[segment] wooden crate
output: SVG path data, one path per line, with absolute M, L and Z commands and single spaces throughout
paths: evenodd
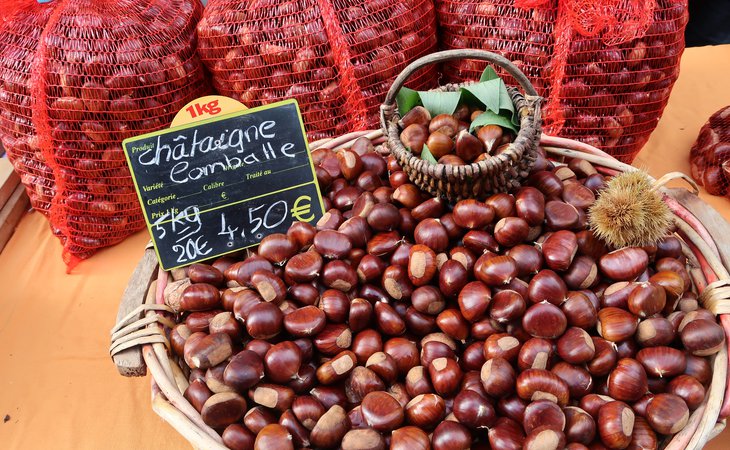
M 20 220 L 26 211 L 29 204 L 29 199 L 17 173 L 13 171 L 12 164 L 4 156 L 0 160 L 0 252 L 9 240 Z

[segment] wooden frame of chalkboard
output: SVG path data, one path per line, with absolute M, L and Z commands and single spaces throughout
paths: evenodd
M 123 140 L 123 146 L 148 228 L 161 266 L 167 270 L 214 258 L 256 245 L 267 235 L 286 232 L 293 221 L 317 222 L 325 212 L 297 100 L 292 99 Z

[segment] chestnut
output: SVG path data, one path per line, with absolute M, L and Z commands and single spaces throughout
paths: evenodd
M 638 318 L 632 314 L 622 309 L 614 307 L 606 307 L 599 311 L 598 316 L 597 331 L 603 338 L 609 341 L 616 342 L 623 341 L 634 335 L 638 325 Z
M 543 399 L 549 400 L 554 402 L 561 406 L 566 406 L 569 398 L 569 392 L 567 384 L 560 378 L 556 375 L 546 370 L 540 369 L 527 369 L 519 374 L 516 381 L 516 391 L 520 398 L 533 401 Z
M 616 366 L 611 372 L 607 381 L 609 395 L 617 400 L 632 402 L 639 400 L 648 390 L 647 374 L 643 366 L 635 360 L 630 358 L 624 358 L 619 360 Z
M 657 433 L 669 435 L 676 433 L 684 428 L 689 419 L 689 408 L 683 399 L 676 394 L 662 393 L 656 395 L 647 407 L 646 414 L 646 419 L 651 426 Z
M 499 398 L 508 396 L 514 391 L 515 387 L 516 374 L 511 364 L 506 360 L 502 358 L 496 357 L 487 360 L 481 368 L 480 376 L 484 390 L 490 396 Z
M 508 418 L 500 418 L 494 426 L 489 429 L 488 436 L 490 446 L 495 449 L 514 450 L 522 450 L 525 436 L 522 428 L 520 424 L 513 420 Z
M 527 309 L 522 319 L 522 325 L 526 332 L 535 337 L 550 339 L 556 338 L 562 335 L 567 326 L 567 320 L 565 315 L 560 308 L 544 300 L 543 302 L 534 304 Z
M 547 266 L 551 269 L 557 271 L 565 271 L 570 267 L 577 252 L 578 248 L 577 239 L 575 233 L 567 230 L 559 230 L 549 235 L 542 244 L 542 252 Z
M 689 375 L 679 375 L 670 381 L 667 386 L 667 393 L 674 394 L 678 396 L 684 400 L 690 410 L 694 410 L 701 405 L 705 398 L 705 388 L 697 379 Z
M 319 419 L 311 431 L 310 440 L 312 446 L 323 448 L 335 448 L 341 443 L 344 436 L 350 428 L 351 424 L 343 408 L 338 405 L 334 405 L 325 413 Z
M 473 281 L 466 284 L 461 290 L 458 295 L 458 302 L 460 310 L 464 318 L 470 322 L 476 321 L 483 317 L 489 307 L 491 298 L 491 291 L 487 285 L 480 281 Z
M 599 268 L 604 275 L 610 279 L 616 281 L 632 281 L 648 268 L 648 255 L 642 248 L 634 247 L 626 247 L 606 254 L 600 257 L 598 264 Z
M 552 429 L 546 426 L 542 426 L 535 429 L 527 435 L 524 441 L 523 448 L 526 450 L 536 450 L 540 449 L 551 450 L 565 449 L 566 440 L 564 432 Z
M 716 353 L 723 347 L 725 340 L 725 336 L 722 327 L 714 321 L 703 319 L 697 319 L 690 322 L 682 328 L 680 333 L 682 342 L 685 348 L 694 355 L 699 356 L 708 356 Z
M 571 364 L 581 364 L 590 361 L 595 356 L 595 349 L 593 341 L 591 337 L 584 329 L 573 327 L 568 329 L 557 341 L 557 353 L 563 360 Z
M 405 418 L 408 423 L 424 430 L 432 429 L 437 424 L 442 421 L 445 415 L 446 407 L 443 398 L 435 394 L 421 394 L 409 401 L 405 408 Z
M 552 362 L 552 358 L 555 352 L 553 342 L 540 338 L 531 338 L 521 346 L 518 356 L 518 366 L 520 370 L 525 370 L 529 368 L 542 369 L 548 369 Z
M 279 424 L 269 424 L 263 428 L 257 433 L 253 448 L 255 450 L 264 450 L 274 448 L 285 450 L 294 450 L 293 437 L 285 427 Z
M 373 429 L 369 428 L 364 428 L 360 429 L 352 429 L 345 434 L 342 440 L 341 446 L 342 450 L 386 450 L 386 445 L 385 440 L 381 434 Z
M 575 406 L 569 406 L 563 409 L 566 421 L 565 429 L 566 439 L 568 442 L 588 445 L 595 439 L 596 431 L 596 423 L 592 416 L 582 409 Z
M 649 347 L 641 349 L 636 355 L 636 360 L 642 364 L 648 374 L 655 377 L 673 377 L 684 372 L 686 368 L 686 358 L 684 352 L 674 348 L 663 346 L 657 346 L 655 347 Z
M 246 400 L 239 394 L 232 392 L 221 392 L 213 395 L 207 399 L 203 405 L 201 412 L 201 416 L 204 422 L 211 427 L 221 429 L 239 420 L 243 417 L 246 410 Z
M 445 397 L 451 397 L 459 388 L 463 374 L 458 364 L 455 359 L 441 357 L 431 361 L 428 367 L 430 379 L 436 393 Z
M 363 417 L 368 425 L 377 431 L 388 432 L 400 426 L 404 420 L 404 410 L 395 398 L 385 392 L 379 391 L 368 393 L 363 399 L 361 404 Z
M 489 256 L 485 254 L 476 261 L 474 268 L 474 274 L 478 280 L 489 286 L 497 286 L 509 284 L 512 279 L 517 276 L 517 266 L 515 262 L 511 257 L 503 255 L 501 256 Z
M 628 405 L 619 401 L 610 401 L 599 408 L 597 420 L 599 435 L 604 445 L 611 449 L 622 449 L 628 447 L 631 441 L 634 427 L 635 415 Z
M 430 447 L 430 440 L 428 435 L 421 429 L 415 426 L 406 426 L 395 430 L 391 433 L 390 448 L 392 450 L 428 450 Z
M 467 427 L 462 424 L 453 421 L 447 420 L 440 423 L 434 430 L 432 436 L 432 446 L 433 450 L 463 449 L 463 450 L 470 449 L 473 441 L 471 433 Z
M 565 430 L 566 424 L 566 417 L 560 406 L 553 402 L 548 400 L 538 400 L 530 403 L 526 408 L 524 414 L 523 425 L 525 432 L 529 434 L 534 430 L 541 427 L 561 432 Z
M 458 421 L 468 427 L 473 429 L 490 427 L 496 420 L 496 414 L 494 409 L 487 399 L 480 394 L 472 390 L 463 390 L 455 396 L 453 406 L 453 412 Z

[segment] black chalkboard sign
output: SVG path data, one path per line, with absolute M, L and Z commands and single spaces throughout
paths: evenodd
M 316 222 L 325 213 L 298 106 L 294 99 L 281 102 L 136 137 L 125 140 L 123 144 L 136 188 L 161 266 L 167 270 L 218 256 L 258 244 L 263 237 L 273 233 L 284 233 L 294 221 Z

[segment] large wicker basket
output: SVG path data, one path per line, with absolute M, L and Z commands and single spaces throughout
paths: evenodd
M 182 395 L 189 383 L 180 365 L 184 363 L 171 355 L 166 334 L 174 324 L 169 308 L 164 305 L 163 292 L 168 281 L 181 276 L 179 272 L 168 273 L 158 267 L 154 251 L 148 249 L 132 277 L 121 302 L 116 325 L 112 331 L 112 345 L 110 351 L 121 374 L 127 376 L 143 376 L 148 368 L 152 378 L 152 406 L 154 411 L 170 424 L 196 448 L 225 449 L 220 436 L 203 422 L 200 414 Z M 698 197 L 695 192 L 679 188 L 661 188 L 665 202 L 672 211 L 677 235 L 681 240 L 687 260 L 688 270 L 703 306 L 716 314 L 728 337 L 730 337 L 730 236 L 730 225 L 715 211 Z M 730 396 L 728 392 L 728 352 L 726 339 L 724 348 L 714 356 L 712 377 L 704 403 L 693 412 L 686 427 L 662 444 L 665 449 L 700 449 L 725 428 L 725 419 L 730 412 Z M 547 136 L 543 136 L 540 143 L 552 158 L 559 161 L 563 158 L 580 158 L 589 161 L 602 173 L 610 175 L 637 169 L 618 161 L 596 148 L 571 140 Z M 333 140 L 318 141 L 311 144 L 311 149 L 322 148 L 336 149 L 348 147 L 357 137 L 366 136 L 380 144 L 386 139 L 379 131 L 352 133 Z M 659 185 L 679 176 L 692 181 L 681 174 L 673 173 L 656 180 Z
M 418 59 L 405 68 L 393 83 L 381 107 L 381 124 L 387 135 L 387 145 L 411 181 L 423 190 L 435 196 L 440 196 L 452 201 L 457 201 L 464 198 L 477 198 L 482 199 L 495 192 L 503 192 L 519 186 L 521 181 L 527 176 L 536 156 L 536 148 L 541 134 L 541 122 L 540 97 L 526 76 L 511 62 L 502 56 L 482 50 L 450 50 L 431 54 Z M 448 61 L 456 59 L 475 59 L 487 61 L 505 69 L 523 88 L 524 95 L 514 88 L 508 89 L 520 121 L 520 129 L 515 140 L 505 151 L 478 162 L 464 165 L 433 164 L 413 154 L 400 140 L 401 129 L 398 123 L 400 119 L 395 99 L 402 86 L 411 75 L 426 65 Z M 436 89 L 443 91 L 458 91 L 462 85 L 450 84 Z

